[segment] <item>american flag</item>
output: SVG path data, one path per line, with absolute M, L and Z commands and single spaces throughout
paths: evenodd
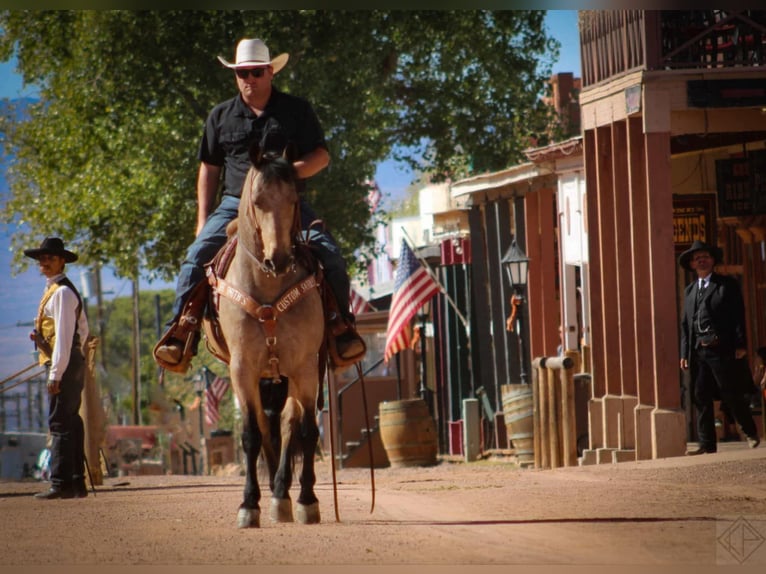
M 357 291 L 352 287 L 350 289 L 350 297 L 349 299 L 350 303 L 351 311 L 354 315 L 358 315 L 365 312 L 372 311 L 373 309 L 369 302 Z
M 212 383 L 208 385 L 205 391 L 205 413 L 206 421 L 209 426 L 216 426 L 220 417 L 219 410 L 219 406 L 222 399 L 229 387 L 229 381 L 221 377 L 216 376 Z
M 417 259 L 403 238 L 398 266 L 395 273 L 393 294 L 389 313 L 386 344 L 384 354 L 384 358 L 386 362 L 396 353 L 408 347 L 411 341 L 409 322 L 418 310 L 422 306 L 441 290 L 439 285 Z

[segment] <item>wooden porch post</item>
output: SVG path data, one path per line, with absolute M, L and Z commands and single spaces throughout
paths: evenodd
M 646 182 L 646 152 L 641 117 L 628 118 L 627 127 L 629 183 L 631 191 L 630 216 L 632 234 L 633 276 L 636 280 L 633 303 L 634 307 L 635 373 L 638 402 L 634 415 L 636 439 L 636 460 L 650 459 L 652 455 L 651 414 L 655 404 L 652 336 L 653 326 L 647 318 L 651 308 L 651 293 L 648 279 L 651 273 L 649 255 L 648 194 Z
M 613 449 L 619 448 L 618 438 L 621 407 L 622 382 L 620 348 L 620 326 L 619 311 L 617 235 L 616 230 L 614 173 L 611 125 L 596 128 L 596 164 L 598 219 L 596 223 L 600 231 L 601 298 L 600 302 L 603 326 L 602 337 L 600 341 L 605 369 L 605 393 L 602 399 L 603 405 L 603 432 L 604 448 Z M 594 350 L 599 341 L 594 338 Z
M 678 319 L 674 289 L 669 288 L 670 278 L 675 276 L 677 264 L 674 251 L 670 135 L 670 94 L 666 91 L 645 86 L 643 107 L 644 111 L 644 132 L 646 155 L 646 177 L 648 194 L 649 252 L 650 272 L 647 286 L 652 295 L 650 308 L 643 319 L 653 325 L 652 336 L 653 355 L 655 408 L 652 414 L 652 457 L 656 458 L 683 455 L 686 442 L 685 413 L 680 409 Z

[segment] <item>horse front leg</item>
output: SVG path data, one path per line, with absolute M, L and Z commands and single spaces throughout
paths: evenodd
M 263 440 L 253 405 L 247 403 L 242 435 L 242 445 L 245 456 L 246 466 L 246 477 L 243 501 L 238 509 L 237 528 L 260 527 L 260 512 L 259 503 L 261 496 L 257 475 L 257 461 Z
M 281 444 L 278 468 L 274 478 L 270 511 L 270 519 L 275 522 L 293 522 L 293 515 L 289 491 L 292 481 L 292 451 L 291 447 L 298 422 L 300 418 L 302 409 L 299 403 L 292 397 L 288 397 L 282 410 L 281 417 Z
M 319 437 L 319 431 L 316 419 L 316 414 L 312 403 L 311 407 L 303 409 L 303 415 L 301 420 L 300 437 L 303 458 L 300 478 L 301 490 L 297 501 L 296 512 L 297 520 L 304 524 L 316 524 L 320 522 L 319 502 L 315 494 L 314 489 L 316 479 L 314 466 L 317 444 Z
M 268 422 L 268 436 L 263 449 L 269 473 L 269 486 L 272 493 L 274 489 L 274 482 L 281 453 L 281 413 L 287 397 L 288 383 L 288 378 L 283 376 L 279 379 L 261 378 L 259 382 L 259 390 L 264 413 Z

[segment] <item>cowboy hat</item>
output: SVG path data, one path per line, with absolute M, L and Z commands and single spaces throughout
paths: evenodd
M 225 66 L 233 69 L 272 66 L 274 75 L 280 71 L 286 64 L 290 55 L 284 52 L 271 60 L 269 50 L 263 41 L 259 39 L 243 39 L 237 44 L 236 52 L 235 63 L 230 63 L 222 57 L 218 55 L 218 60 Z
M 46 237 L 42 242 L 39 248 L 33 249 L 28 249 L 24 250 L 24 254 L 29 257 L 38 260 L 41 255 L 53 255 L 62 257 L 67 263 L 75 262 L 78 258 L 78 255 L 65 249 L 63 241 L 57 237 Z
M 716 265 L 722 261 L 722 250 L 717 247 L 709 245 L 699 240 L 695 240 L 689 249 L 680 254 L 679 259 L 679 264 L 687 270 L 691 270 L 689 263 L 694 253 L 698 251 L 707 251 L 714 259 Z

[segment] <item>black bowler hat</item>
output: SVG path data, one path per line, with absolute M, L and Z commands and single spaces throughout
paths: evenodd
M 691 270 L 689 263 L 694 253 L 698 251 L 707 251 L 713 258 L 716 265 L 722 261 L 722 250 L 717 247 L 709 245 L 699 240 L 695 240 L 689 249 L 680 254 L 679 259 L 679 264 L 688 270 Z
M 78 258 L 78 255 L 65 249 L 62 239 L 55 237 L 46 237 L 42 242 L 39 248 L 25 250 L 23 254 L 38 261 L 41 255 L 53 255 L 62 257 L 67 263 L 75 262 Z

